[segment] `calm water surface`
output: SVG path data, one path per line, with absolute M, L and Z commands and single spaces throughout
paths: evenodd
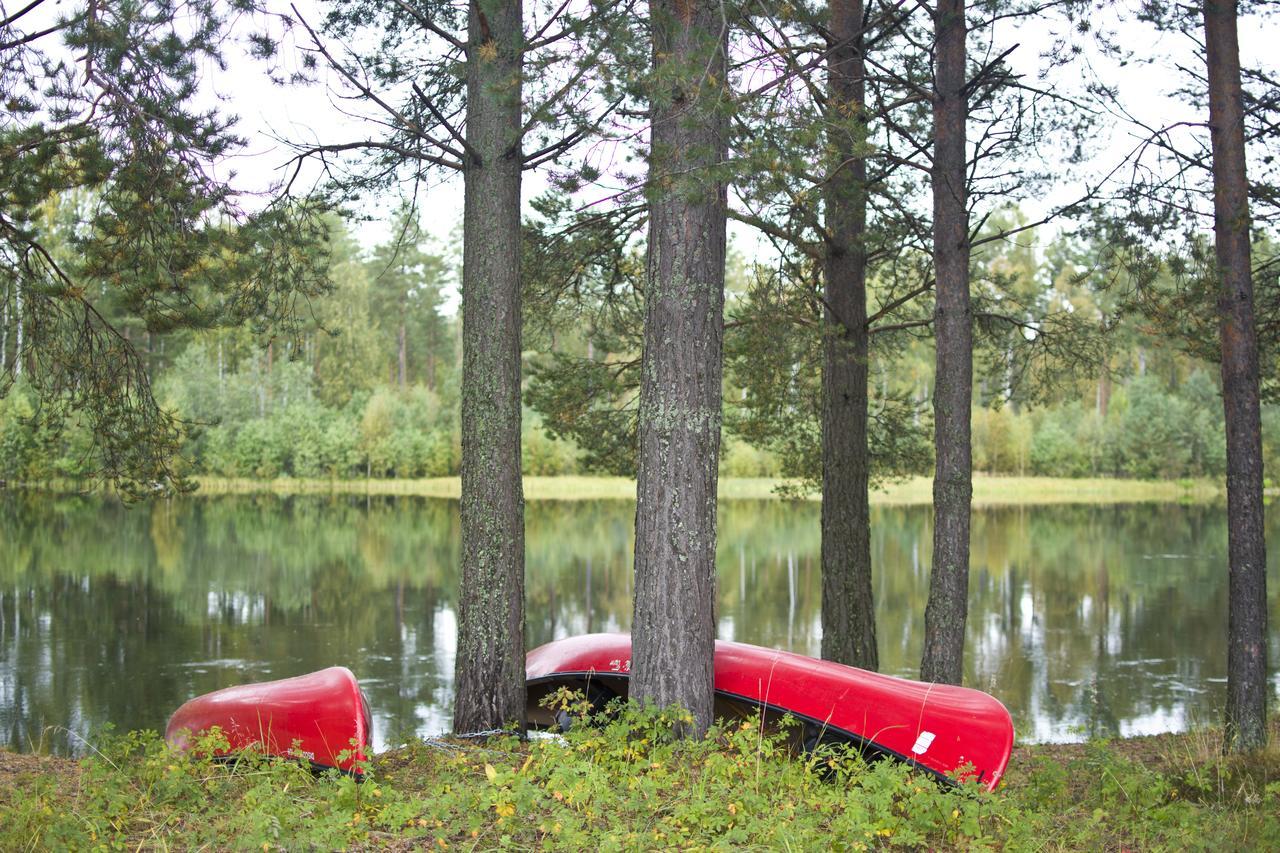
M 457 502 L 414 498 L 205 498 L 126 509 L 107 499 L 18 495 L 0 493 L 0 745 L 74 753 L 81 737 L 109 722 L 119 729 L 162 728 L 169 713 L 190 696 L 236 683 L 295 675 L 333 664 L 348 665 L 359 677 L 373 705 L 377 748 L 447 729 L 450 715 L 459 532 Z M 1022 741 L 1069 740 L 1170 730 L 1218 720 L 1225 694 L 1226 546 L 1225 509 L 1219 506 L 1134 505 L 988 509 L 975 512 L 965 683 L 989 691 L 1009 706 Z M 817 655 L 820 646 L 819 507 L 771 501 L 741 501 L 720 508 L 718 636 Z M 530 646 L 576 633 L 630 628 L 633 502 L 531 502 L 527 509 L 528 642 Z M 872 510 L 881 667 L 893 674 L 914 676 L 920 655 L 931 541 L 931 510 L 917 507 Z M 1271 560 L 1271 661 L 1280 661 L 1280 576 Z M 1280 513 L 1267 513 L 1273 556 Z

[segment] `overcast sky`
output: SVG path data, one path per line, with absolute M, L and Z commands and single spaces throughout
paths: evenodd
M 230 68 L 225 72 L 210 72 L 205 83 L 221 100 L 223 108 L 240 116 L 240 132 L 251 141 L 246 152 L 230 162 L 246 187 L 261 188 L 281 179 L 292 151 L 277 139 L 336 141 L 361 137 L 362 128 L 343 112 L 359 108 L 349 104 L 344 108 L 323 86 L 287 87 L 272 84 L 262 63 L 229 51 Z M 1121 68 L 1092 50 L 1086 52 L 1093 71 L 1120 87 L 1125 108 L 1146 123 L 1158 126 L 1184 120 L 1203 121 L 1190 107 L 1166 95 L 1179 82 L 1174 63 L 1200 67 L 1185 36 L 1156 33 L 1148 28 L 1101 18 L 1094 25 L 1114 32 L 1137 59 L 1157 59 L 1153 64 L 1134 60 Z M 441 175 L 419 200 L 423 225 L 436 239 L 445 240 L 461 219 L 462 193 L 460 176 Z M 1014 68 L 1033 79 L 1040 66 L 1040 54 L 1052 41 L 1050 28 L 1040 21 L 1021 21 L 1002 24 L 995 37 L 1002 46 L 1019 45 L 1009 59 Z M 1107 170 L 1130 150 L 1136 142 L 1133 129 L 1117 125 L 1093 141 L 1099 152 L 1092 171 Z M 1246 26 L 1241 29 L 1242 64 L 1257 63 L 1280 38 L 1275 16 L 1266 27 Z M 358 226 L 357 235 L 366 245 L 388 238 L 387 219 L 396 204 L 395 198 L 366 200 L 365 209 L 376 221 Z M 1065 179 L 1040 198 L 1026 200 L 1023 205 L 1033 216 L 1078 196 L 1082 184 Z M 315 0 L 299 0 L 298 7 L 310 22 L 319 22 L 324 4 Z M 547 187 L 543 175 L 526 173 L 525 202 Z M 280 60 L 285 68 L 297 68 L 301 57 L 296 45 L 284 44 Z M 734 229 L 733 240 L 750 257 L 757 242 L 746 230 Z M 1058 85 L 1075 84 L 1076 79 L 1059 79 Z

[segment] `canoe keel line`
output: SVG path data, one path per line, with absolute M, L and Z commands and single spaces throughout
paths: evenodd
M 194 698 L 180 707 L 169 720 L 164 737 L 172 745 L 183 750 L 192 747 L 193 734 L 219 727 L 230 746 L 217 755 L 229 757 L 248 749 L 265 755 L 302 758 L 316 769 L 335 768 L 361 777 L 372 736 L 372 721 L 369 706 L 353 674 L 346 667 L 332 667 L 309 674 L 275 681 L 235 686 Z
M 809 750 L 821 742 L 847 741 L 871 758 L 894 758 L 948 781 L 973 779 L 989 790 L 997 788 L 1011 755 L 1014 733 L 1011 718 L 1002 703 L 981 691 L 948 685 L 930 684 L 887 676 L 805 656 L 736 642 L 716 641 L 714 679 L 717 717 L 744 718 L 760 710 L 769 722 L 788 714 L 805 724 L 792 746 Z M 626 697 L 630 671 L 631 643 L 627 634 L 591 634 L 554 641 L 527 653 L 528 717 L 532 726 L 549 727 L 567 722 L 539 704 L 543 698 L 562 686 L 585 691 L 595 706 L 605 694 Z

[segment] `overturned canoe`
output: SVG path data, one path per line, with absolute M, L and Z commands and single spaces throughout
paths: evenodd
M 717 717 L 746 716 L 761 708 L 768 719 L 788 714 L 805 722 L 801 743 L 846 741 L 859 746 L 868 756 L 896 758 L 944 779 L 973 778 L 991 791 L 997 786 L 1010 757 L 1014 733 L 1010 715 L 1001 702 L 982 692 L 968 688 L 910 681 L 787 652 L 733 642 L 715 642 L 714 677 Z M 536 726 L 554 726 L 556 717 L 538 705 L 541 699 L 562 685 L 583 691 L 598 704 L 613 696 L 626 696 L 631 662 L 631 644 L 629 634 L 593 634 L 553 641 L 529 652 L 526 659 L 529 722 Z
M 172 745 L 186 750 L 191 744 L 193 734 L 219 727 L 229 742 L 228 754 L 251 748 L 266 755 L 301 757 L 317 768 L 333 768 L 362 773 L 356 762 L 364 762 L 372 735 L 370 709 L 354 675 L 347 668 L 336 666 L 301 676 L 274 681 L 230 687 L 192 699 L 180 707 L 169 720 L 164 737 Z

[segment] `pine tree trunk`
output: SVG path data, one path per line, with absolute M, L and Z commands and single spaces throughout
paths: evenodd
M 726 185 L 718 167 L 725 157 L 727 132 L 724 99 L 726 41 L 719 4 L 705 0 L 654 0 L 651 10 L 654 70 L 664 79 L 651 104 L 650 211 L 649 269 L 640 406 L 631 697 L 662 706 L 679 705 L 693 713 L 693 725 L 680 728 L 683 734 L 702 734 L 712 722 L 717 474 L 720 441 L 724 274 L 726 253 Z
M 1237 26 L 1236 0 L 1206 0 L 1204 11 L 1214 183 L 1216 255 L 1220 280 L 1221 370 L 1226 430 L 1229 555 L 1228 693 L 1223 744 L 1229 752 L 1262 749 L 1267 742 L 1267 608 L 1258 358 L 1251 269 L 1250 223 Z
M 831 239 L 825 260 L 826 302 L 824 341 L 822 433 L 823 466 L 821 520 L 822 590 L 822 657 L 871 670 L 878 669 L 869 531 L 868 364 L 868 337 L 866 299 L 866 161 L 858 154 L 864 143 L 865 66 L 862 55 L 863 0 L 832 0 L 830 7 L 833 48 L 828 61 L 828 110 L 833 117 L 829 139 L 833 160 L 826 192 L 826 229 Z M 848 117 L 852 113 L 860 118 L 851 132 Z
M 935 323 L 936 357 L 934 405 L 935 413 L 934 543 L 921 670 L 921 680 L 957 684 L 962 681 L 968 581 L 971 478 L 972 329 L 969 290 L 969 246 L 966 189 L 966 29 L 964 0 L 938 0 L 935 16 L 936 61 L 934 107 L 933 230 L 936 283 Z
M 463 334 L 461 512 L 462 563 L 455 682 L 454 731 L 467 732 L 524 724 L 524 542 L 520 444 L 521 307 L 520 302 L 520 162 L 522 10 L 520 0 L 491 0 L 470 5 L 466 139 L 477 155 L 464 165 L 464 258 L 462 296 Z

